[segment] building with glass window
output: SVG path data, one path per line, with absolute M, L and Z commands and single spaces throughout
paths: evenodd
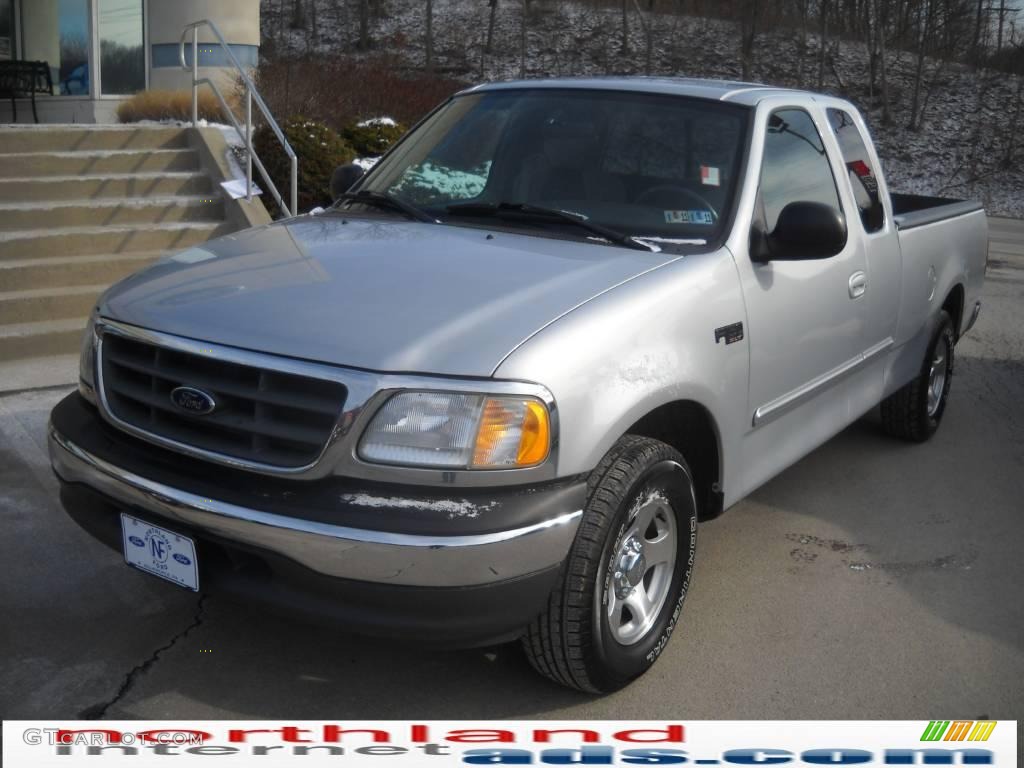
M 103 123 L 116 121 L 115 112 L 119 100 L 144 89 L 190 89 L 190 75 L 179 64 L 179 42 L 185 24 L 205 18 L 212 20 L 219 28 L 242 66 L 256 67 L 260 37 L 259 0 L 0 0 L 0 61 L 45 62 L 52 78 L 52 93 L 36 97 L 39 121 L 51 123 Z M 199 56 L 200 75 L 234 80 L 234 72 L 221 46 L 212 44 L 213 38 L 201 29 Z M 19 122 L 33 121 L 29 99 L 20 99 L 17 108 Z M 10 98 L 1 98 L 0 103 L 0 123 L 13 122 Z M 191 65 L 191 46 L 186 47 L 187 62 Z

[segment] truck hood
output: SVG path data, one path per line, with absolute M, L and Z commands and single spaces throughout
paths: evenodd
M 350 218 L 327 214 L 301 217 L 224 237 L 164 258 L 112 287 L 101 299 L 100 315 L 134 325 L 222 345 L 384 372 L 412 372 L 488 377 L 510 351 L 550 322 L 611 287 L 673 259 L 673 255 L 497 231 L 376 218 Z

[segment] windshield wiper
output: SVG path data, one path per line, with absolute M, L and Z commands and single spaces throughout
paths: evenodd
M 466 202 L 447 205 L 446 210 L 451 214 L 473 216 L 499 216 L 508 215 L 553 219 L 578 226 L 610 242 L 629 248 L 651 252 L 656 252 L 660 250 L 657 246 L 639 241 L 634 237 L 594 222 L 584 215 L 580 213 L 525 203 L 510 203 L 506 202 L 492 203 Z
M 421 209 L 389 193 L 366 190 L 362 190 L 355 192 L 345 192 L 335 202 L 354 202 L 367 204 L 399 211 L 416 220 L 429 223 L 440 223 L 438 219 Z

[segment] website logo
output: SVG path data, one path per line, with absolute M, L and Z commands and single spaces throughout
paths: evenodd
M 959 720 L 955 721 L 930 721 L 921 737 L 920 741 L 988 741 L 998 721 L 982 720 L 976 721 L 970 720 Z

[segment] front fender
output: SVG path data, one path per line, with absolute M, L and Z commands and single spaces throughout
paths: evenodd
M 497 378 L 514 378 L 541 382 L 553 393 L 559 412 L 558 476 L 571 476 L 591 471 L 609 449 L 630 427 L 657 407 L 680 400 L 695 401 L 710 413 L 720 435 L 721 472 L 727 503 L 731 503 L 729 478 L 735 477 L 739 438 L 749 426 L 747 401 L 749 358 L 746 338 L 729 343 L 716 337 L 716 329 L 746 321 L 737 273 L 730 253 L 724 249 L 715 252 L 683 257 L 632 280 L 584 304 L 543 329 L 507 357 L 494 373 Z

